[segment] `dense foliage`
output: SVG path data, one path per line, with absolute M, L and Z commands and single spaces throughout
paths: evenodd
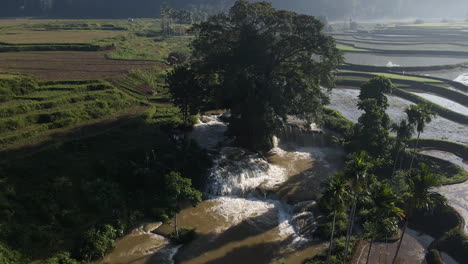
M 272 145 L 271 138 L 276 129 L 285 121 L 288 115 L 295 115 L 310 122 L 319 120 L 323 105 L 328 104 L 328 98 L 319 86 L 333 87 L 334 83 L 334 70 L 343 60 L 332 38 L 323 34 L 323 24 L 313 17 L 274 9 L 267 3 L 250 3 L 244 0 L 236 2 L 228 14 L 221 14 L 211 17 L 205 22 L 195 25 L 192 29 L 196 36 L 192 44 L 193 50 L 191 68 L 195 70 L 199 78 L 212 89 L 211 95 L 219 108 L 230 109 L 231 113 L 229 132 L 241 146 L 256 150 L 269 150 Z
M 391 143 L 389 129 L 391 124 L 390 119 L 386 111 L 388 104 L 385 93 L 391 93 L 394 84 L 387 78 L 379 76 L 372 79 L 362 85 L 359 97 L 358 108 L 365 113 L 359 118 L 358 123 L 355 127 L 355 133 L 349 144 L 349 148 L 351 151 L 355 151 L 359 149 L 366 151 L 374 158 L 386 158 L 389 154 Z
M 86 127 L 57 136 L 41 145 L 1 151 L 0 176 L 0 241 L 9 247 L 1 247 L 7 254 L 1 254 L 3 258 L 13 259 L 22 258 L 45 259 L 56 253 L 68 251 L 74 259 L 87 260 L 101 257 L 112 248 L 114 239 L 144 217 L 166 221 L 180 210 L 177 201 L 190 200 L 194 205 L 200 201 L 200 193 L 191 187 L 193 180 L 194 186 L 201 187 L 206 171 L 210 163 L 205 151 L 201 150 L 196 143 L 176 139 L 170 136 L 173 125 L 169 125 L 170 120 L 153 123 L 153 113 L 143 116 L 139 116 L 107 123 L 97 127 Z M 51 263 L 68 263 L 51 258 Z M 55 256 L 60 260 L 66 256 Z M 83 138 L 87 133 L 92 135 Z M 174 194 L 179 194 L 176 200 Z

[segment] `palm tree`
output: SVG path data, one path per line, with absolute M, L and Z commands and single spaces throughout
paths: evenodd
M 349 199 L 348 185 L 345 178 L 343 173 L 337 173 L 323 183 L 324 191 L 321 199 L 333 212 L 332 228 L 331 233 L 329 246 L 328 253 L 327 263 L 329 264 L 331 260 L 331 254 L 333 246 L 333 242 L 335 230 L 336 217 L 338 212 L 343 210 L 345 206 Z
M 350 160 L 346 163 L 345 171 L 345 175 L 349 182 L 353 198 L 352 199 L 352 204 L 346 240 L 345 250 L 343 262 L 345 264 L 348 253 L 349 245 L 353 229 L 354 223 L 354 219 L 356 210 L 356 206 L 358 198 L 362 192 L 367 182 L 367 172 L 371 169 L 373 165 L 370 161 L 369 155 L 365 152 L 356 152 L 351 154 Z
M 371 222 L 373 226 L 371 233 L 371 237 L 367 259 L 366 264 L 369 263 L 370 255 L 372 248 L 373 242 L 378 230 L 381 225 L 383 219 L 393 217 L 397 217 L 401 219 L 404 217 L 404 213 L 402 209 L 396 206 L 398 199 L 389 186 L 385 184 L 376 183 L 371 186 L 369 196 L 372 206 L 369 213 L 372 217 L 371 218 Z
M 406 120 L 402 120 L 401 119 L 400 124 L 393 124 L 392 127 L 392 131 L 397 133 L 395 147 L 396 155 L 393 168 L 392 175 L 394 175 L 400 154 L 403 150 L 404 153 L 406 146 L 406 142 L 412 137 L 414 129 L 412 124 Z
M 414 158 L 416 154 L 421 133 L 424 132 L 425 125 L 431 122 L 436 115 L 436 113 L 431 109 L 429 105 L 425 104 L 421 104 L 419 105 L 412 105 L 408 108 L 405 111 L 408 117 L 409 123 L 416 126 L 416 129 L 418 133 L 413 155 L 410 164 L 410 170 L 413 164 Z
M 408 190 L 403 195 L 405 211 L 405 220 L 402 232 L 392 264 L 396 264 L 397 257 L 408 225 L 408 221 L 412 213 L 417 209 L 425 211 L 431 211 L 436 205 L 445 204 L 447 199 L 441 195 L 431 191 L 432 188 L 440 185 L 440 181 L 438 177 L 430 171 L 430 168 L 424 162 L 419 164 L 420 169 L 410 169 L 407 174 L 406 181 L 408 186 Z

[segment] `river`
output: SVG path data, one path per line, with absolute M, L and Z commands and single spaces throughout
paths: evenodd
M 264 157 L 239 148 L 229 146 L 224 137 L 227 126 L 216 116 L 204 116 L 201 123 L 195 126 L 192 136 L 204 147 L 210 149 L 214 154 L 214 162 L 204 194 L 204 200 L 197 208 L 187 207 L 178 214 L 178 223 L 180 227 L 196 228 L 197 238 L 190 243 L 180 248 L 170 244 L 162 235 L 170 232 L 173 228 L 166 224 L 143 225 L 118 241 L 115 250 L 98 263 L 203 263 L 236 263 L 240 260 L 247 260 L 251 263 L 272 263 L 285 261 L 289 264 L 302 263 L 306 258 L 314 256 L 325 248 L 326 244 L 314 238 L 314 232 L 317 226 L 316 220 L 319 214 L 315 200 L 320 192 L 320 183 L 332 174 L 342 169 L 344 162 L 344 152 L 338 147 L 333 147 L 330 139 L 325 134 L 313 133 L 304 133 L 293 127 L 284 130 L 277 138 L 277 146 Z

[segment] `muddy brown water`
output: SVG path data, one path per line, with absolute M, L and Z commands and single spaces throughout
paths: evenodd
M 207 139 L 199 141 L 206 147 L 219 152 L 212 170 L 204 201 L 195 208 L 184 208 L 177 217 L 179 227 L 196 228 L 197 238 L 190 243 L 179 248 L 171 244 L 163 235 L 170 233 L 174 229 L 171 223 L 158 226 L 152 226 L 159 235 L 149 232 L 148 227 L 143 225 L 118 241 L 116 249 L 98 263 L 163 263 L 238 263 L 242 260 L 246 263 L 273 263 L 284 261 L 290 264 L 298 264 L 322 251 L 326 248 L 326 244 L 314 238 L 313 234 L 316 227 L 317 208 L 315 200 L 320 192 L 320 183 L 343 166 L 344 154 L 341 149 L 329 146 L 319 135 L 312 135 L 297 137 L 294 130 L 287 133 L 290 138 L 271 151 L 265 158 L 238 148 L 224 147 L 218 144 L 223 141 L 223 124 L 216 117 L 204 118 L 204 122 L 195 128 L 194 138 Z

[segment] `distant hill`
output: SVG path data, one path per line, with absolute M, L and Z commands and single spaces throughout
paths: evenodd
M 207 13 L 218 12 L 232 5 L 235 0 L 139 0 L 1 0 L 0 17 L 14 17 L 23 16 L 46 17 L 69 18 L 117 18 L 140 17 L 159 17 L 161 6 L 166 3 L 175 8 L 194 8 L 201 9 Z
M 172 7 L 186 9 L 190 8 L 200 10 L 209 14 L 216 13 L 228 9 L 236 0 L 1 0 L 0 17 L 35 16 L 66 18 L 116 18 L 139 17 L 159 17 L 160 8 L 165 1 Z M 341 20 L 351 18 L 367 19 L 384 18 L 405 18 L 410 17 L 448 19 L 453 17 L 462 18 L 466 17 L 468 13 L 468 0 L 462 0 L 344 0 L 264 0 L 272 3 L 275 7 L 318 16 L 326 16 L 330 19 L 336 19 Z M 248 0 L 252 1 L 264 1 L 262 0 Z

